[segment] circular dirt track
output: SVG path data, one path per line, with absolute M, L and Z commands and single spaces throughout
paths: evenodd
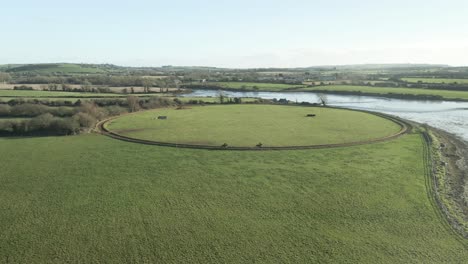
M 314 149 L 353 146 L 381 142 L 393 139 L 406 133 L 411 129 L 411 125 L 397 118 L 382 114 L 364 111 L 339 108 L 265 105 L 234 105 L 224 106 L 197 107 L 182 110 L 168 109 L 161 109 L 138 112 L 112 118 L 99 122 L 97 126 L 99 132 L 110 137 L 124 141 L 143 144 L 184 148 L 219 150 L 281 150 Z M 219 122 L 220 116 L 230 122 L 213 126 L 213 122 Z M 193 131 L 197 131 L 197 143 L 192 143 Z M 242 142 L 247 139 L 251 141 L 245 145 L 239 144 L 235 145 L 230 142 Z M 166 138 L 178 136 L 176 143 Z M 217 135 L 222 135 L 227 139 L 224 145 L 224 138 L 218 139 Z M 224 136 L 227 132 L 232 140 Z M 384 134 L 382 126 L 387 128 Z M 310 118 L 306 115 L 317 115 Z M 168 119 L 157 119 L 163 116 Z M 214 133 L 210 130 L 215 126 Z M 210 126 L 204 126 L 207 121 Z

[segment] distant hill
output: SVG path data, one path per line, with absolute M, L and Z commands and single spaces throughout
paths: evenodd
M 286 68 L 223 68 L 203 66 L 174 66 L 170 65 L 166 66 L 150 67 L 117 66 L 112 64 L 87 64 L 65 63 L 45 63 L 43 64 L 10 64 L 0 65 L 0 71 L 4 71 L 12 73 L 23 74 L 53 74 L 62 75 L 85 74 L 125 73 L 136 72 L 142 73 L 150 71 L 167 72 L 190 71 L 229 71 L 236 70 L 242 72 L 246 72 L 253 71 L 258 72 L 283 71 L 287 72 L 304 71 L 334 71 L 338 70 L 345 71 L 376 70 L 382 70 L 399 71 L 408 69 L 412 70 L 427 69 L 463 69 L 463 67 L 452 67 L 448 65 L 440 64 L 367 64 L 345 65 L 337 65 L 315 66 L 308 67 Z
M 362 69 L 388 69 L 409 68 L 446 68 L 451 66 L 444 64 L 414 64 L 408 63 L 406 64 L 363 64 L 347 65 L 343 65 L 321 66 L 315 66 L 309 67 L 310 69 L 319 68 L 327 68 L 329 69 L 334 68 L 340 70 L 349 69 L 353 69 L 357 70 Z
M 37 64 L 15 65 L 4 65 L 0 66 L 4 70 L 7 72 L 16 73 L 27 73 L 50 74 L 91 74 L 106 73 L 110 71 L 118 69 L 120 67 L 116 66 L 107 64 L 81 64 L 59 63 L 53 64 Z
M 3 64 L 1 65 L 0 66 L 0 70 L 3 71 L 7 70 L 11 68 L 19 67 L 25 65 L 23 64 Z

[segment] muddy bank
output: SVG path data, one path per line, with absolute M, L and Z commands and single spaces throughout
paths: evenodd
M 440 142 L 440 151 L 443 164 L 445 168 L 445 186 L 444 190 L 436 190 L 439 194 L 444 193 L 451 201 L 452 210 L 457 214 L 458 221 L 453 221 L 452 217 L 448 216 L 450 224 L 466 238 L 468 238 L 468 229 L 463 225 L 468 223 L 468 143 L 459 137 L 436 128 L 431 128 L 438 138 Z

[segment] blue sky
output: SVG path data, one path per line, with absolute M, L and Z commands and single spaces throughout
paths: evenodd
M 127 1 L 58 1 L 54 0 L 32 1 L 17 0 L 1 2 L 0 29 L 0 64 L 12 63 L 63 62 L 107 63 L 136 66 L 195 65 L 231 67 L 296 67 L 322 65 L 376 63 L 439 63 L 455 65 L 468 65 L 468 1 L 456 0 L 437 1 L 425 0 L 361 1 L 318 0 L 262 1 L 145 1 L 141 0 Z

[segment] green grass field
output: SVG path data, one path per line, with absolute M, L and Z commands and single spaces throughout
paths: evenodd
M 194 107 L 182 110 L 168 109 L 160 109 L 138 113 L 121 117 L 110 122 L 106 127 L 110 130 L 119 134 L 131 137 L 163 142 L 219 146 L 226 142 L 229 146 L 246 147 L 253 147 L 260 142 L 265 146 L 304 146 L 322 144 L 344 143 L 379 138 L 395 134 L 401 129 L 399 125 L 393 122 L 377 116 L 361 112 L 317 107 L 280 106 L 270 105 L 221 105 L 217 106 Z M 167 116 L 168 120 L 157 120 L 156 116 Z M 317 114 L 316 118 L 306 117 L 307 114 Z
M 443 83 L 448 84 L 452 84 L 456 82 L 456 83 L 461 84 L 468 84 L 468 79 L 464 79 L 442 78 L 424 78 L 414 77 L 410 77 L 408 78 L 402 78 L 403 81 L 414 83 L 418 83 L 420 81 L 424 83 L 434 83 L 439 84 Z
M 168 148 L 128 143 L 97 135 L 31 138 L 0 138 L 0 227 L 0 263 L 89 263 L 96 262 L 119 263 L 341 263 L 460 263 L 468 258 L 468 250 L 446 229 L 427 196 L 424 172 L 422 140 L 419 135 L 408 135 L 389 142 L 345 148 L 295 151 L 268 151 L 264 152 L 212 151 Z
M 361 86 L 339 85 L 331 85 L 329 86 L 318 86 L 300 89 L 300 91 L 308 91 L 313 92 L 317 90 L 321 90 L 343 92 L 341 91 L 350 92 L 358 92 L 379 94 L 383 95 L 391 93 L 395 94 L 408 95 L 432 95 L 441 96 L 446 99 L 461 99 L 468 100 L 468 92 L 460 91 L 439 90 L 427 89 L 403 88 L 393 88 L 381 87 Z
M 33 97 L 65 97 L 63 98 L 70 97 L 112 97 L 127 96 L 123 94 L 109 93 L 90 93 L 74 92 L 52 91 L 25 90 L 0 90 L 0 97 L 28 97 L 32 98 Z
M 270 83 L 263 83 L 241 82 L 213 82 L 215 83 L 210 83 L 212 84 L 225 87 L 231 89 L 240 89 L 244 88 L 248 90 L 254 90 L 254 87 L 257 87 L 260 92 L 262 90 L 267 91 L 278 91 L 291 88 L 300 88 L 305 86 L 303 85 L 286 84 Z

